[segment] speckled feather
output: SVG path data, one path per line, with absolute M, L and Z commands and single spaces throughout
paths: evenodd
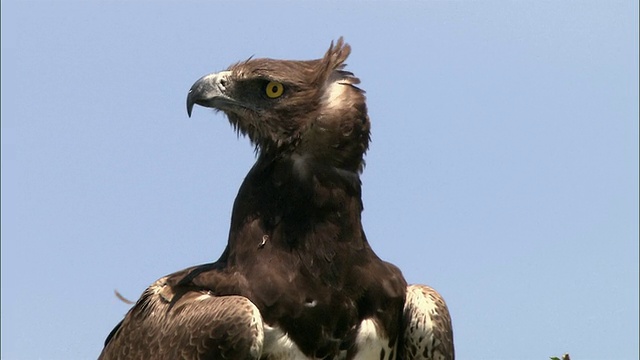
M 403 340 L 401 347 L 402 359 L 429 360 L 454 360 L 453 334 L 451 320 L 449 312 L 445 302 L 441 295 L 431 287 L 424 285 L 409 285 L 404 308 L 404 326 Z
M 182 359 L 255 359 L 260 357 L 264 336 L 262 319 L 258 310 L 247 298 L 240 296 L 212 296 L 209 292 L 201 290 L 188 291 L 181 294 L 175 293 L 173 288 L 168 285 L 166 276 L 148 288 L 137 303 L 130 311 L 121 324 L 117 326 L 107 340 L 107 345 L 98 359 L 155 359 L 159 360 Z

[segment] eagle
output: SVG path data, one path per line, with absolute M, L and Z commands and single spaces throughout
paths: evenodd
M 256 148 L 256 161 L 241 185 L 234 203 L 227 246 L 217 261 L 185 269 L 163 277 L 150 285 L 107 338 L 99 359 L 397 359 L 454 359 L 453 337 L 450 314 L 442 297 L 431 287 L 424 285 L 408 285 L 398 267 L 379 258 L 368 243 L 361 221 L 363 208 L 360 177 L 370 140 L 370 123 L 364 93 L 358 86 L 361 81 L 344 67 L 352 48 L 339 38 L 320 59 L 300 61 L 253 58 L 236 63 L 224 71 L 203 76 L 192 85 L 187 98 L 187 112 L 190 117 L 195 105 L 211 108 L 224 113 L 236 131 L 246 136 Z

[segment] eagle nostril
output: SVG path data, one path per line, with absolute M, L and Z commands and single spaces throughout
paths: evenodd
M 227 82 L 226 78 L 221 78 L 219 81 L 220 86 L 224 88 L 226 88 L 227 84 Z

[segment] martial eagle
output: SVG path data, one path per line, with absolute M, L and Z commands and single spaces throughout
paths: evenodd
M 360 175 L 370 138 L 370 125 L 364 93 L 357 85 L 360 80 L 344 68 L 351 48 L 340 38 L 321 59 L 306 61 L 251 59 L 232 65 L 228 70 L 204 76 L 193 84 L 186 99 L 189 117 L 195 104 L 222 111 L 237 130 L 248 137 L 257 148 L 257 161 L 244 180 L 234 203 L 227 247 L 216 262 L 188 268 L 161 278 L 147 288 L 134 306 L 108 336 L 99 359 L 454 359 L 453 337 L 449 312 L 441 296 L 429 286 L 408 285 L 397 267 L 380 259 L 367 242 L 361 221 L 362 204 Z

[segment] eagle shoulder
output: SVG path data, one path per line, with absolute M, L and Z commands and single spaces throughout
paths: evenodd
M 262 352 L 264 339 L 263 320 L 257 307 L 248 298 L 241 296 L 217 296 L 206 290 L 170 284 L 175 276 L 183 276 L 184 270 L 158 280 L 146 289 L 134 307 L 128 312 L 123 321 L 116 326 L 107 339 L 99 360 L 124 359 L 132 360 L 137 359 L 219 359 L 260 359 Z
M 407 287 L 407 291 L 404 309 L 403 327 L 404 326 L 403 340 L 400 351 L 400 358 L 404 359 L 427 360 L 454 360 L 453 336 L 450 313 L 443 298 L 436 290 L 428 286 L 412 284 Z

